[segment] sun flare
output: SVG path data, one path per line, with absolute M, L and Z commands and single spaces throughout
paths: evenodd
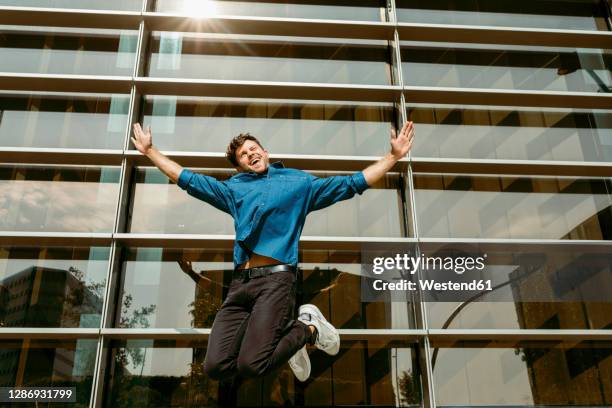
M 213 16 L 217 14 L 217 9 L 216 2 L 212 0 L 185 0 L 182 10 L 185 13 L 198 18 L 204 18 Z

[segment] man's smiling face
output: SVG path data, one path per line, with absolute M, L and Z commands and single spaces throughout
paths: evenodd
M 236 169 L 240 172 L 247 172 L 251 171 L 260 174 L 267 170 L 269 163 L 269 156 L 267 150 L 264 150 L 257 142 L 250 140 L 246 140 L 236 151 L 236 159 L 239 165 Z

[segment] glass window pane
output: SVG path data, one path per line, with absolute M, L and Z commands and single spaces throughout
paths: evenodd
M 209 379 L 201 369 L 206 352 L 205 343 L 137 340 L 111 342 L 110 352 L 113 369 L 108 374 L 110 380 L 105 395 L 105 406 L 110 407 L 233 406 L 334 406 L 340 405 L 397 406 L 401 401 L 402 406 L 421 405 L 420 379 L 414 347 L 405 342 L 357 341 L 343 341 L 339 355 L 332 357 L 317 351 L 310 354 L 313 369 L 311 379 L 305 383 L 298 383 L 288 365 L 262 378 L 241 381 L 233 384 L 222 383 Z
M 415 210 L 418 218 L 419 236 L 424 237 L 558 239 L 611 239 L 612 206 L 610 194 L 612 187 L 610 179 L 584 178 L 513 176 L 477 176 L 445 174 L 424 174 L 415 174 Z
M 353 155 L 380 156 L 389 150 L 389 135 L 394 113 L 392 104 L 368 103 L 355 104 L 339 103 L 325 103 L 290 101 L 270 102 L 263 100 L 192 98 L 169 96 L 151 96 L 145 98 L 143 117 L 144 126 L 151 126 L 156 146 L 161 150 L 213 152 L 225 153 L 228 144 L 232 137 L 247 131 L 258 138 L 266 149 L 273 154 Z
M 127 252 L 123 261 L 121 281 L 121 298 L 118 303 L 118 318 L 114 327 L 135 328 L 210 328 L 231 284 L 233 267 L 231 249 L 176 250 L 157 248 L 134 248 Z M 331 323 L 339 329 L 414 328 L 414 317 L 411 304 L 395 302 L 391 304 L 382 302 L 370 303 L 361 300 L 361 254 L 356 251 L 327 251 L 308 250 L 300 252 L 299 257 L 296 305 L 308 303 L 317 305 Z M 177 299 L 176 293 L 183 294 Z
M 385 3 L 379 0 L 356 0 L 310 1 L 298 0 L 277 2 L 273 1 L 262 2 L 249 0 L 241 1 L 186 0 L 155 0 L 152 9 L 155 11 L 173 13 L 184 13 L 206 17 L 218 15 L 232 15 L 289 18 L 348 20 L 385 21 Z
M 69 327 L 88 328 L 99 327 L 109 259 L 109 247 L 62 248 L 58 247 L 0 247 L 0 327 Z
M 518 107 L 514 108 L 487 106 L 443 105 L 415 105 L 408 108 L 408 117 L 415 122 L 420 136 L 415 140 L 412 152 L 413 157 L 519 160 L 585 161 L 612 161 L 612 111 L 595 110 L 529 108 Z
M 188 78 L 219 80 L 235 80 L 330 83 L 386 85 L 391 84 L 391 78 L 389 62 L 391 53 L 386 41 L 320 40 L 280 37 L 278 41 L 261 40 L 259 36 L 247 36 L 169 32 L 153 32 L 150 44 L 150 59 L 146 75 L 153 77 Z
M 89 406 L 97 347 L 97 340 L 84 339 L 59 341 L 55 340 L 42 340 L 27 339 L 23 340 L 0 340 L 0 383 L 5 387 L 76 387 L 76 402 L 68 405 L 75 407 L 84 408 Z M 64 402 L 53 406 L 67 406 Z M 21 403 L 13 405 L 34 406 Z M 43 404 L 51 406 L 48 402 Z
M 205 234 L 234 234 L 234 224 L 231 216 L 218 210 L 210 205 L 189 195 L 173 183 L 157 169 L 149 168 L 138 168 L 134 186 L 129 231 L 135 233 L 182 233 Z M 402 236 L 402 210 L 399 192 L 399 175 L 391 174 L 371 188 L 349 200 L 339 202 L 328 208 L 310 213 L 303 230 L 303 235 L 323 236 L 385 236 L 397 237 Z M 227 179 L 235 173 L 226 171 L 208 171 L 205 173 L 220 180 Z M 333 174 L 315 172 L 316 176 L 325 177 Z
M 118 201 L 120 168 L 114 167 L 94 168 L 42 167 L 0 166 L 0 230 L 8 231 L 101 232 L 112 232 L 116 206 Z
M 605 7 L 604 3 L 597 0 L 535 0 L 518 2 L 510 0 L 396 0 L 398 21 L 414 23 L 494 26 L 514 27 L 543 28 L 569 30 L 598 30 L 607 31 Z
M 127 116 L 129 105 L 129 95 L 111 95 L 39 94 L 20 94 L 6 93 L 0 95 L 0 146 L 47 148 L 122 149 L 127 123 Z
M 577 343 L 550 343 L 520 342 L 512 344 L 458 342 L 454 348 L 449 344 L 441 344 L 441 348 L 434 351 L 435 363 L 433 370 L 437 405 L 442 407 L 451 406 L 511 406 L 520 407 L 543 406 L 609 406 L 612 401 L 612 345 L 608 342 L 594 342 L 585 341 Z
M 142 7 L 142 0 L 0 0 L 0 6 L 38 7 L 51 8 L 89 9 L 102 10 L 140 11 Z
M 612 317 L 609 312 L 612 305 L 612 251 L 610 245 L 591 245 L 587 246 L 534 244 L 520 246 L 511 244 L 499 245 L 490 244 L 430 243 L 420 243 L 421 253 L 443 256 L 459 253 L 463 256 L 486 253 L 485 270 L 480 276 L 484 279 L 491 279 L 493 289 L 457 302 L 427 302 L 429 327 L 447 329 L 543 329 L 547 330 L 570 329 L 612 329 Z M 425 278 L 431 278 L 431 274 L 423 270 Z
M 133 72 L 137 39 L 137 31 L 120 30 L 82 29 L 42 27 L 0 26 L 0 72 L 11 72 L 53 74 L 106 75 L 131 76 Z
M 420 86 L 529 90 L 587 92 L 610 92 L 612 85 L 610 54 L 607 50 L 519 46 L 504 45 L 502 49 L 491 45 L 402 42 L 401 56 L 402 60 L 403 80 L 405 85 Z

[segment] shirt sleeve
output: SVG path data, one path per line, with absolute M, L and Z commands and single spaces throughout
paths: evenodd
M 187 193 L 205 202 L 226 213 L 231 214 L 231 207 L 232 197 L 229 189 L 225 183 L 221 182 L 214 178 L 206 175 L 195 173 L 187 169 L 183 169 L 178 179 L 177 185 L 182 189 L 187 191 Z
M 343 176 L 335 176 L 323 178 L 313 177 L 311 183 L 311 193 L 309 205 L 309 212 L 319 210 L 327 207 L 337 202 L 351 198 L 356 194 L 361 194 L 369 187 L 362 172 L 358 172 L 351 175 Z

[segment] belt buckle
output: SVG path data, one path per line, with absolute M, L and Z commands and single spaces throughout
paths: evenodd
M 246 282 L 248 279 L 248 274 L 249 276 L 248 269 L 237 269 L 234 274 L 234 279 L 240 280 L 242 282 Z
M 249 268 L 243 270 L 243 282 L 245 283 L 252 279 L 253 279 L 252 273 L 253 274 L 255 268 Z

